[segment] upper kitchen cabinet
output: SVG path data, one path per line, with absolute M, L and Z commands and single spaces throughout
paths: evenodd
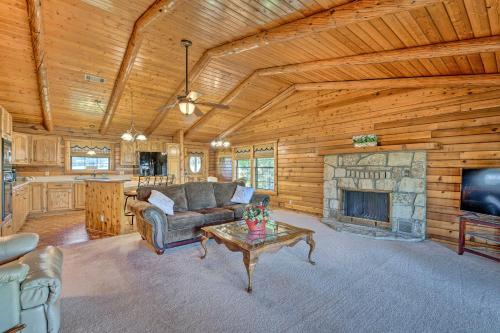
M 59 163 L 59 144 L 60 138 L 53 136 L 41 136 L 33 135 L 31 138 L 31 164 L 40 165 L 54 165 Z
M 134 142 L 126 142 L 122 141 L 120 144 L 120 164 L 124 166 L 130 166 L 137 165 L 138 161 Z
M 10 113 L 4 108 L 0 105 L 1 118 L 1 122 L 2 138 L 10 140 L 12 140 L 12 117 Z
M 29 164 L 29 135 L 21 133 L 13 132 L 12 137 L 12 164 L 17 165 L 25 165 Z
M 141 152 L 164 152 L 165 150 L 165 142 L 161 141 L 152 141 L 148 140 L 146 141 L 136 141 L 136 151 Z

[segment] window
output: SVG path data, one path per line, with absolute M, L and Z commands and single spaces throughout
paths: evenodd
M 274 168 L 275 170 L 274 158 L 255 158 L 255 189 L 268 190 L 274 191 L 275 187 L 274 183 L 275 177 Z
M 236 179 L 245 179 L 245 185 L 247 186 L 251 186 L 251 161 L 248 159 L 242 159 L 236 161 Z
M 195 174 L 200 173 L 202 165 L 202 157 L 198 155 L 190 155 L 189 160 L 189 168 L 191 173 Z
M 233 161 L 235 161 L 234 166 L 233 179 L 237 180 L 243 178 L 246 180 L 246 186 L 252 186 L 257 190 L 275 192 L 277 191 L 276 176 L 277 142 L 267 142 L 251 145 L 233 147 L 232 152 Z
M 71 156 L 71 170 L 87 170 L 89 169 L 94 170 L 110 170 L 109 163 L 109 157 L 97 157 Z
M 70 145 L 70 154 L 66 155 L 65 160 L 66 170 L 69 172 L 85 172 L 108 171 L 113 169 L 113 158 L 112 160 L 113 153 L 112 144 L 103 142 L 85 141 L 69 141 L 66 143 Z
M 231 156 L 222 156 L 218 158 L 218 167 L 217 165 L 218 175 L 220 179 L 224 181 L 231 181 L 232 177 L 232 160 Z

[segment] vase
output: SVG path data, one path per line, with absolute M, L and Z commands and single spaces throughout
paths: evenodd
M 265 233 L 266 227 L 266 220 L 263 220 L 259 225 L 258 220 L 247 220 L 249 219 L 245 220 L 246 223 L 250 232 L 254 232 Z

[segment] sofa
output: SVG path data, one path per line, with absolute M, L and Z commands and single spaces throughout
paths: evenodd
M 232 182 L 225 183 L 217 182 L 192 182 L 184 184 L 167 186 L 148 186 L 137 188 L 137 200 L 129 204 L 129 209 L 135 214 L 137 222 L 137 229 L 143 239 L 153 247 L 158 255 L 162 255 L 167 248 L 198 240 L 201 233 L 201 227 L 229 222 L 242 219 L 243 214 L 246 204 L 235 204 L 230 201 L 238 185 L 244 186 L 244 183 Z M 161 192 L 174 201 L 174 215 L 167 215 L 160 209 L 147 201 L 153 189 Z M 250 203 L 268 205 L 270 199 L 268 195 L 254 193 Z
M 39 241 L 38 234 L 28 233 L 22 233 L 0 238 L 0 332 L 11 330 L 13 332 L 23 328 L 22 333 L 43 333 L 48 332 L 55 333 L 59 331 L 60 323 L 60 300 L 61 288 L 62 252 L 56 247 L 52 246 L 36 249 Z

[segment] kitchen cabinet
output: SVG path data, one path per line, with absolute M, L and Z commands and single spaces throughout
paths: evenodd
M 21 187 L 14 190 L 13 193 L 13 201 L 12 224 L 12 232 L 15 233 L 19 231 L 23 225 L 29 213 L 30 196 L 29 186 L 26 185 Z
M 7 140 L 12 140 L 12 117 L 10 113 L 4 108 L 0 106 L 1 116 L 1 122 L 2 138 L 9 139 Z
M 152 141 L 148 140 L 146 141 L 136 141 L 136 151 L 139 152 L 164 152 L 165 150 L 165 142 L 161 141 Z
M 56 211 L 69 210 L 73 208 L 73 187 L 72 183 L 47 183 L 47 211 L 50 212 Z
M 74 183 L 73 192 L 74 199 L 74 203 L 73 208 L 76 209 L 83 209 L 85 208 L 85 204 L 86 188 L 85 183 Z
M 13 223 L 12 219 L 8 219 L 10 220 L 5 221 L 2 226 L 1 229 L 1 236 L 6 236 L 14 234 Z
M 30 183 L 30 213 L 43 213 L 47 210 L 46 207 L 46 183 Z
M 51 136 L 41 136 L 33 135 L 31 138 L 31 164 L 36 165 L 53 165 L 58 164 L 59 160 L 59 137 Z
M 12 164 L 17 165 L 25 165 L 29 164 L 29 136 L 26 134 L 14 132 L 12 135 Z
M 123 142 L 123 140 L 120 144 L 120 164 L 123 166 L 130 166 L 137 165 L 138 161 L 134 142 Z

